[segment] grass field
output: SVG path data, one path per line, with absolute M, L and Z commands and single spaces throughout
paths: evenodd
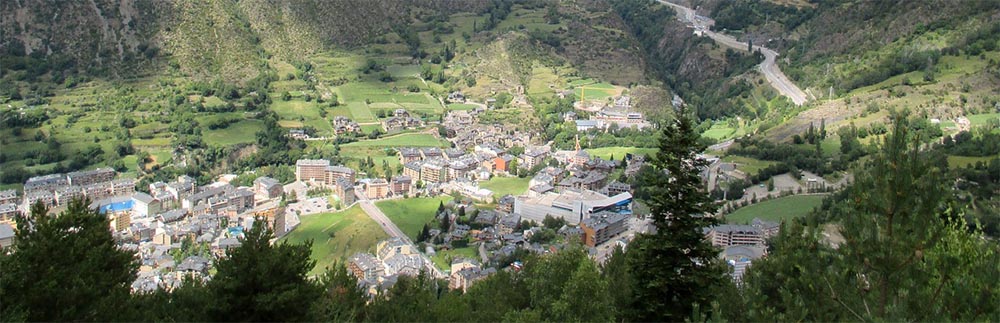
M 722 158 L 723 161 L 727 162 L 736 163 L 738 169 L 751 176 L 757 174 L 760 170 L 776 163 L 772 161 L 767 161 L 746 157 L 733 155 L 729 155 Z
M 472 110 L 476 108 L 477 106 L 472 104 L 454 103 L 450 104 L 448 104 L 448 108 L 451 110 Z
M 1000 119 L 1000 113 L 992 113 L 988 114 L 976 114 L 967 116 L 972 126 L 977 126 L 986 124 L 990 120 L 995 120 Z
M 446 147 L 450 146 L 448 142 L 435 138 L 434 136 L 427 134 L 414 134 L 404 134 L 386 137 L 374 140 L 366 140 L 343 145 L 342 147 L 363 147 L 367 146 L 396 147 Z
M 722 123 L 717 123 L 713 124 L 711 128 L 703 133 L 702 132 L 702 136 L 719 140 L 727 139 L 736 133 L 736 129 L 729 127 Z
M 437 267 L 442 270 L 450 270 L 452 260 L 456 258 L 472 258 L 478 261 L 479 257 L 477 248 L 472 246 L 468 247 L 448 250 L 437 250 L 435 255 L 431 257 L 432 260 Z
M 997 157 L 976 157 L 964 156 L 948 155 L 947 158 L 948 164 L 950 168 L 962 168 L 967 167 L 970 165 L 974 165 L 978 162 L 988 163 L 992 159 L 999 158 Z
M 414 240 L 422 229 L 424 225 L 431 221 L 436 215 L 436 211 L 441 202 L 447 202 L 451 200 L 451 196 L 443 196 L 432 198 L 417 198 L 380 201 L 375 203 L 377 207 L 405 233 Z
M 517 196 L 525 193 L 528 188 L 530 178 L 508 177 L 494 177 L 489 180 L 480 183 L 480 187 L 488 189 L 494 192 L 494 197 L 499 198 L 508 194 Z
M 244 120 L 234 123 L 223 129 L 207 130 L 203 131 L 203 138 L 206 144 L 214 146 L 227 146 L 240 143 L 253 143 L 256 139 L 256 133 L 263 128 L 263 122 L 259 120 Z
M 645 154 L 654 155 L 658 149 L 654 148 L 624 147 L 605 147 L 601 148 L 584 149 L 593 157 L 599 157 L 603 159 L 610 159 L 611 155 L 617 160 L 622 160 L 627 153 L 630 153 L 634 155 L 647 155 Z
M 613 85 L 605 83 L 596 83 L 594 84 L 590 84 L 577 87 L 574 90 L 575 95 L 579 98 L 584 94 L 587 96 L 583 99 L 592 100 L 601 100 L 621 94 L 621 90 Z
M 748 224 L 755 218 L 771 221 L 780 221 L 804 216 L 814 208 L 820 205 L 826 196 L 822 195 L 801 195 L 797 196 L 790 196 L 766 201 L 741 208 L 726 216 L 726 222 L 733 224 Z
M 355 253 L 371 250 L 378 241 L 388 238 L 387 235 L 377 223 L 369 218 L 357 205 L 344 211 L 333 213 L 325 213 L 303 216 L 301 224 L 293 231 L 281 239 L 281 241 L 298 244 L 309 240 L 313 241 L 311 258 L 317 261 L 316 265 L 310 274 L 314 275 L 321 274 L 325 269 L 336 261 L 343 261 Z

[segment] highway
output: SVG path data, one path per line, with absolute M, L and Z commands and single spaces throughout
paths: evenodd
M 752 48 L 758 50 L 765 56 L 765 60 L 756 68 L 765 76 L 771 86 L 777 90 L 780 94 L 789 98 L 797 105 L 801 105 L 808 101 L 807 95 L 798 87 L 787 78 L 776 64 L 776 58 L 779 54 L 775 51 L 771 49 L 757 45 Z M 697 31 L 706 35 L 722 45 L 736 49 L 746 51 L 747 49 L 747 44 L 738 40 L 731 36 L 711 31 L 710 27 L 715 24 L 713 19 L 702 16 L 698 16 L 693 9 L 669 2 L 665 0 L 656 0 L 675 9 L 682 20 Z

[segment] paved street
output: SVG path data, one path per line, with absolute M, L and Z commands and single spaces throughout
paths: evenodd
M 758 70 L 764 74 L 770 85 L 783 95 L 790 98 L 797 105 L 803 105 L 808 99 L 805 93 L 785 76 L 775 63 L 776 58 L 779 54 L 775 51 L 755 44 L 752 49 L 758 50 L 765 56 L 765 60 L 758 66 Z M 711 31 L 710 28 L 714 23 L 713 19 L 706 17 L 697 15 L 693 9 L 669 2 L 665 0 L 656 0 L 661 3 L 670 6 L 676 10 L 683 21 L 691 25 L 695 30 L 703 33 L 719 43 L 732 48 L 745 51 L 747 48 L 747 43 L 738 40 L 731 36 Z

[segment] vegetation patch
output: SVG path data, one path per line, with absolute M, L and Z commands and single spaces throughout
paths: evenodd
M 759 218 L 763 220 L 779 222 L 804 216 L 820 205 L 826 196 L 824 195 L 799 195 L 779 198 L 762 202 L 741 208 L 726 216 L 726 222 L 733 224 L 748 224 L 755 218 Z
M 336 261 L 344 261 L 355 253 L 369 251 L 381 240 L 389 238 L 383 229 L 357 206 L 355 206 L 343 211 L 334 213 L 324 213 L 302 216 L 300 225 L 279 241 L 288 243 L 299 244 L 309 240 L 313 241 L 311 259 L 316 260 L 316 266 L 310 271 L 310 275 L 317 275 L 323 272 Z
M 410 238 L 415 240 L 425 224 L 431 221 L 435 218 L 437 209 L 441 203 L 446 203 L 452 199 L 449 195 L 430 198 L 415 198 L 407 199 L 387 200 L 376 202 L 375 205 L 395 224 Z
M 531 178 L 509 177 L 494 177 L 479 184 L 481 188 L 489 189 L 494 192 L 494 197 L 498 198 L 508 194 L 517 196 L 525 193 Z

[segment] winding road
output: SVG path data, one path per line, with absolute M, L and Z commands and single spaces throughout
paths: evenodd
M 788 79 L 778 67 L 776 64 L 776 58 L 779 54 L 775 51 L 771 49 L 757 45 L 752 48 L 758 50 L 765 56 L 765 60 L 757 68 L 765 77 L 773 88 L 777 90 L 780 94 L 789 98 L 797 105 L 801 105 L 808 101 L 806 93 Z M 711 31 L 710 28 L 715 22 L 710 18 L 697 15 L 693 9 L 669 2 L 665 0 L 656 0 L 661 3 L 670 6 L 679 14 L 680 19 L 699 32 L 704 34 L 721 44 L 739 50 L 747 51 L 747 43 L 742 42 L 731 36 Z

